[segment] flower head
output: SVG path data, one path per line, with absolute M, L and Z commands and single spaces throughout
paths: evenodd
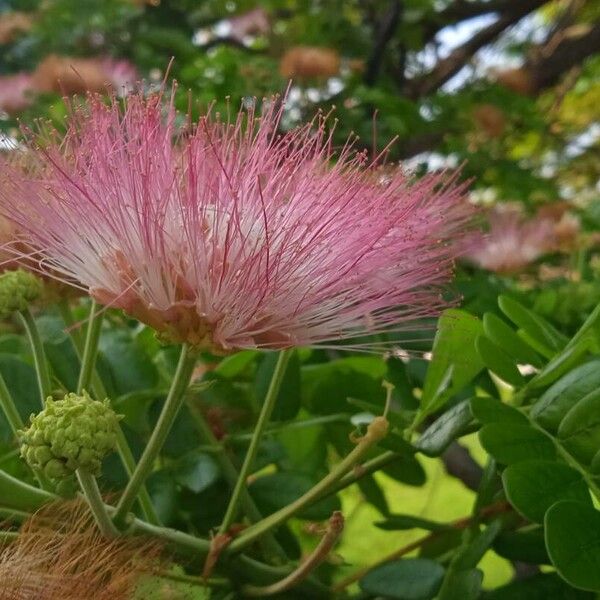
M 348 144 L 336 154 L 323 119 L 281 135 L 278 131 L 281 108 L 277 101 L 266 102 L 262 116 L 241 112 L 231 123 L 206 114 L 195 126 L 177 130 L 174 108 L 164 108 L 160 97 L 144 98 L 139 95 L 128 97 L 123 111 L 116 101 L 108 105 L 92 96 L 86 106 L 74 109 L 66 137 L 48 136 L 39 152 L 39 168 L 25 172 L 6 167 L 5 182 L 0 188 L 0 209 L 17 224 L 26 242 L 39 251 L 42 267 L 74 281 L 104 305 L 118 307 L 156 329 L 165 339 L 223 352 L 246 348 L 274 349 L 298 345 L 324 345 L 398 328 L 415 318 L 435 314 L 444 304 L 439 291 L 451 276 L 456 244 L 470 213 L 463 199 L 463 187 L 434 175 L 413 182 L 398 169 L 378 170 Z

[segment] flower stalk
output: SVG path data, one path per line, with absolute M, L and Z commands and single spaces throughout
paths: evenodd
M 107 512 L 99 490 L 97 482 L 94 476 L 87 471 L 78 468 L 77 473 L 78 481 L 100 531 L 106 537 L 116 537 L 119 533 L 110 518 Z
M 103 317 L 103 313 L 99 310 L 96 302 L 92 301 L 90 312 L 88 328 L 84 342 L 81 338 L 78 331 L 71 331 L 71 338 L 76 351 L 81 361 L 81 368 L 78 383 L 78 393 L 91 386 L 96 399 L 102 399 L 108 396 L 96 369 L 96 363 Z M 127 475 L 131 478 L 136 466 L 135 459 L 120 425 L 118 424 L 116 430 L 116 445 L 122 463 Z M 142 513 L 145 519 L 154 524 L 159 524 L 159 519 L 146 487 L 142 486 L 139 493 L 139 502 Z M 74 320 L 70 308 L 66 302 L 62 302 L 60 306 L 61 315 L 67 326 L 74 326 Z
M 228 506 L 218 533 L 223 534 L 227 532 L 237 517 L 248 477 L 256 457 L 263 434 L 273 411 L 281 386 L 287 365 L 291 356 L 292 350 L 287 349 L 280 352 L 276 366 L 254 431 L 242 466 Z
M 357 445 L 348 456 L 341 461 L 328 475 L 302 496 L 292 503 L 267 517 L 260 522 L 246 529 L 240 536 L 233 540 L 229 548 L 231 552 L 239 552 L 252 543 L 258 538 L 282 523 L 318 499 L 324 494 L 351 469 L 361 461 L 370 448 L 386 436 L 389 428 L 389 424 L 385 416 L 374 418 L 370 424 L 365 435 L 357 440 Z
M 89 319 L 83 351 L 81 358 L 81 366 L 77 386 L 77 394 L 81 394 L 85 390 L 89 389 L 92 378 L 94 373 L 102 324 L 103 316 L 101 312 L 99 312 L 97 303 L 92 301 L 89 315 Z
M 146 447 L 119 501 L 113 520 L 117 524 L 122 523 L 135 500 L 145 480 L 152 470 L 155 461 L 165 441 L 184 400 L 185 393 L 191 379 L 196 362 L 197 353 L 186 345 L 182 345 L 180 357 L 176 372 L 168 395 L 159 418 Z
M 19 312 L 20 319 L 26 331 L 30 344 L 33 355 L 39 390 L 40 392 L 40 402 L 43 409 L 46 398 L 51 395 L 51 381 L 42 341 L 33 316 L 27 308 Z

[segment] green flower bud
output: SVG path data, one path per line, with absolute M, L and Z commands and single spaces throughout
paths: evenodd
M 20 270 L 8 271 L 0 276 L 0 318 L 6 318 L 16 311 L 21 311 L 26 309 L 30 303 L 40 297 L 43 291 L 43 285 L 40 279 L 30 272 L 18 269 Z
M 116 444 L 116 431 L 119 418 L 111 408 L 107 398 L 102 402 L 93 400 L 84 392 L 81 396 L 72 393 L 59 400 L 47 399 L 44 410 L 36 415 L 31 416 L 29 429 L 20 432 L 21 446 L 21 455 L 32 468 L 41 471 L 50 479 L 57 480 L 69 478 L 78 468 L 99 476 L 103 458 L 113 450 Z

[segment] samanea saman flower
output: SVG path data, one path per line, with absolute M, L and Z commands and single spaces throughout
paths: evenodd
M 412 181 L 397 168 L 377 168 L 349 143 L 337 153 L 323 119 L 280 134 L 281 103 L 266 100 L 260 117 L 251 109 L 228 122 L 208 113 L 193 126 L 178 128 L 176 111 L 158 96 L 131 95 L 123 105 L 90 96 L 86 104 L 72 110 L 66 135 L 46 135 L 35 150 L 37 166 L 26 170 L 4 166 L 0 192 L 1 210 L 16 223 L 26 243 L 39 250 L 40 266 L 75 282 L 101 303 L 121 309 L 156 329 L 164 339 L 224 353 L 247 348 L 277 349 L 292 346 L 360 345 L 360 338 L 402 327 L 415 318 L 432 315 L 445 305 L 439 293 L 451 276 L 457 243 L 471 214 L 464 200 L 464 187 L 439 174 Z

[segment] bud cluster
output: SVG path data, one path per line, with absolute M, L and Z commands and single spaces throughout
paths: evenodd
M 8 271 L 0 276 L 0 318 L 5 318 L 11 315 L 13 312 L 25 310 L 31 302 L 37 299 L 41 296 L 43 289 L 42 281 L 32 273 L 20 269 L 13 271 Z
M 41 471 L 49 478 L 55 480 L 65 479 L 79 469 L 87 471 L 94 475 L 99 475 L 103 458 L 114 449 L 116 442 L 116 431 L 119 418 L 110 406 L 108 399 L 101 402 L 92 400 L 84 391 L 83 395 L 68 394 L 61 400 L 47 399 L 44 410 L 30 418 L 31 423 L 28 429 L 21 432 L 21 454 L 32 468 Z

